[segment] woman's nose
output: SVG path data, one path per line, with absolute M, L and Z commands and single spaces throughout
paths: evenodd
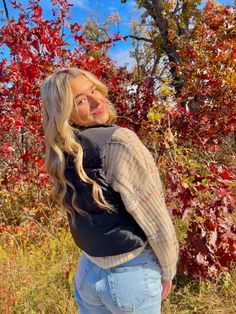
M 88 100 L 91 106 L 95 108 L 96 107 L 98 106 L 100 102 L 99 103 L 99 99 L 95 96 L 92 95 L 88 97 Z

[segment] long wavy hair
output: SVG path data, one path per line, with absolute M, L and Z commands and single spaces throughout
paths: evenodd
M 53 196 L 58 203 L 69 213 L 74 221 L 74 210 L 83 216 L 89 216 L 87 212 L 78 207 L 78 203 L 77 194 L 75 188 L 65 177 L 64 173 L 66 161 L 64 152 L 73 156 L 76 171 L 80 179 L 84 182 L 92 185 L 92 195 L 94 200 L 101 210 L 110 211 L 115 211 L 111 204 L 106 201 L 103 195 L 102 190 L 98 183 L 88 177 L 83 168 L 83 150 L 81 145 L 75 137 L 75 129 L 70 123 L 70 117 L 74 102 L 74 96 L 70 87 L 69 81 L 81 75 L 85 75 L 105 97 L 106 99 L 109 116 L 107 123 L 114 123 L 116 120 L 116 112 L 113 106 L 107 98 L 108 92 L 107 87 L 92 74 L 84 70 L 76 68 L 60 68 L 44 80 L 41 89 L 41 93 L 43 109 L 43 127 L 45 138 L 46 151 L 45 164 L 47 171 L 53 182 Z M 66 197 L 67 191 L 67 185 L 72 188 L 72 202 L 69 204 Z M 79 130 L 79 125 L 76 129 Z

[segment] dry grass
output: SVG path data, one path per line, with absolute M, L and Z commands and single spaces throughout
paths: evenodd
M 187 279 L 179 278 L 171 296 L 168 300 L 164 302 L 163 307 L 163 313 L 168 314 L 191 314 L 236 314 L 236 270 L 226 275 L 221 277 L 218 281 L 214 283 L 208 281 L 200 283 L 195 281 L 191 281 L 187 282 Z
M 0 313 L 23 313 L 30 314 L 43 313 L 41 314 L 77 313 L 73 297 L 72 284 L 75 270 L 80 251 L 74 246 L 69 233 L 61 230 L 57 237 L 51 236 L 51 238 L 46 237 L 43 242 L 26 246 L 22 242 L 12 240 L 12 235 L 6 234 L 2 237 L 0 249 Z
M 54 230 L 51 226 L 45 235 L 45 228 L 42 232 L 41 240 L 33 243 L 29 243 L 21 242 L 21 237 L 7 232 L 2 233 L 0 244 L 0 313 L 13 314 L 63 314 L 68 313 L 73 314 L 78 313 L 74 304 L 72 284 L 78 259 L 80 252 L 75 246 L 68 231 L 64 229 Z M 164 314 L 236 314 L 236 271 L 228 275 L 219 279 L 217 283 L 205 282 L 200 284 L 195 281 L 190 281 L 186 278 L 178 278 L 175 283 L 172 295 L 164 302 L 162 312 Z

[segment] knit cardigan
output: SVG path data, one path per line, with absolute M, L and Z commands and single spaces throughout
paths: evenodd
M 166 207 L 159 173 L 154 160 L 150 152 L 142 143 L 136 134 L 129 129 L 120 127 L 113 134 L 111 138 L 102 149 L 102 154 L 103 168 L 107 181 L 117 193 L 119 192 L 127 210 L 134 218 L 146 234 L 148 240 L 143 247 L 134 250 L 130 252 L 113 256 L 99 257 L 93 257 L 84 252 L 82 253 L 90 260 L 101 268 L 106 269 L 122 264 L 132 259 L 140 254 L 149 243 L 160 264 L 162 273 L 162 279 L 167 280 L 172 280 L 176 273 L 176 269 L 179 247 L 174 227 L 170 216 Z

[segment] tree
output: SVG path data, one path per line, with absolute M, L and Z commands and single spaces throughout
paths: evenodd
M 12 1 L 13 7 L 19 11 L 19 18 L 15 20 L 9 20 L 0 31 L 0 45 L 4 51 L 9 51 L 9 58 L 3 58 L 0 64 L 1 77 L 0 82 L 1 86 L 0 99 L 0 116 L 1 120 L 0 133 L 0 155 L 2 167 L 1 171 L 2 183 L 13 186 L 18 181 L 24 181 L 43 185 L 47 184 L 48 179 L 43 167 L 43 137 L 41 123 L 40 88 L 43 79 L 57 67 L 68 66 L 81 67 L 94 73 L 97 77 L 102 79 L 109 87 L 111 100 L 118 105 L 118 112 L 121 117 L 127 108 L 127 91 L 125 87 L 125 83 L 129 76 L 125 69 L 117 69 L 112 61 L 106 54 L 110 43 L 106 44 L 87 39 L 82 34 L 83 27 L 77 23 L 69 24 L 69 29 L 64 28 L 69 17 L 69 10 L 71 5 L 65 0 L 53 0 L 53 19 L 47 20 L 43 17 L 41 8 L 38 0 L 30 0 L 28 6 L 24 7 L 19 1 Z M 74 49 L 70 48 L 66 40 L 70 36 L 74 41 Z
M 234 216 L 235 208 L 236 174 L 235 165 L 236 157 L 234 140 L 235 136 L 235 92 L 236 84 L 234 72 L 235 66 L 236 29 L 235 9 L 219 5 L 214 1 L 209 1 L 204 10 L 189 30 L 188 36 L 179 38 L 177 53 L 179 59 L 175 71 L 181 82 L 181 88 L 177 93 L 171 88 L 173 81 L 167 77 L 163 78 L 165 85 L 161 85 L 154 98 L 154 104 L 147 113 L 148 120 L 142 120 L 142 128 L 138 131 L 144 142 L 152 151 L 161 170 L 163 181 L 165 185 L 167 203 L 173 215 L 180 218 L 187 233 L 181 248 L 179 272 L 201 279 L 209 278 L 215 279 L 224 271 L 234 268 L 236 264 L 236 225 Z M 143 71 L 144 78 L 147 73 Z
M 44 18 L 38 0 L 29 0 L 29 6 L 25 8 L 17 1 L 11 1 L 15 8 L 21 11 L 18 20 L 8 20 L 7 24 L 0 30 L 0 46 L 10 51 L 10 56 L 0 62 L 1 77 L 0 106 L 0 158 L 3 165 L 1 172 L 1 188 L 5 187 L 12 190 L 17 186 L 27 184 L 31 187 L 33 183 L 44 187 L 48 185 L 48 179 L 43 166 L 43 135 L 41 125 L 40 95 L 39 90 L 42 80 L 57 67 L 66 66 L 77 66 L 93 72 L 107 84 L 110 90 L 109 97 L 117 107 L 120 125 L 134 129 L 153 153 L 160 168 L 165 187 L 167 204 L 174 216 L 186 223 L 186 236 L 182 245 L 179 272 L 198 278 L 217 278 L 222 271 L 232 269 L 236 263 L 236 225 L 232 214 L 235 209 L 235 184 L 236 180 L 235 161 L 235 147 L 230 139 L 235 135 L 235 73 L 231 70 L 235 68 L 235 10 L 210 1 L 191 29 L 189 24 L 195 13 L 196 2 L 184 1 L 175 3 L 168 1 L 137 1 L 152 14 L 152 21 L 144 16 L 144 22 L 150 22 L 149 38 L 145 42 L 156 38 L 156 42 L 151 42 L 144 54 L 143 61 L 151 57 L 159 62 L 162 56 L 178 56 L 174 64 L 168 60 L 174 81 L 166 74 L 161 77 L 163 83 L 157 93 L 154 79 L 158 79 L 155 64 L 142 63 L 140 55 L 139 67 L 132 73 L 127 73 L 126 68 L 116 68 L 112 60 L 106 56 L 111 42 L 122 39 L 119 33 L 107 37 L 107 27 L 101 33 L 96 23 L 85 24 L 85 28 L 77 23 L 69 24 L 69 13 L 70 5 L 65 0 L 53 0 L 53 17 L 50 21 Z M 67 37 L 74 39 L 75 47 L 68 47 Z M 189 108 L 194 107 L 194 111 L 185 110 L 185 102 Z M 153 14 L 150 4 L 156 4 Z M 139 27 L 133 36 L 139 37 Z M 180 90 L 176 88 L 178 82 L 182 83 Z M 161 44 L 157 50 L 158 36 Z M 185 4 L 190 10 L 184 12 Z M 164 30 L 168 26 L 167 36 Z M 162 15 L 158 14 L 160 8 Z
M 181 92 L 181 102 L 186 104 L 193 113 L 192 118 L 187 119 L 183 132 L 183 136 L 196 137 L 196 131 L 198 135 L 197 142 L 200 138 L 211 150 L 215 149 L 215 144 L 219 144 L 230 136 L 235 138 L 236 113 L 235 109 L 236 93 L 236 77 L 235 73 L 236 65 L 236 34 L 235 9 L 219 5 L 214 1 L 209 1 L 205 7 L 203 16 L 197 22 L 191 33 L 191 39 L 182 41 L 179 48 L 179 52 L 181 60 L 179 64 L 179 76 L 182 77 L 183 84 L 183 88 Z M 192 133 L 194 129 L 194 136 Z
M 171 75 L 172 85 L 177 93 L 181 90 L 182 82 L 176 71 L 176 67 L 179 62 L 179 55 L 178 50 L 179 44 L 184 39 L 188 39 L 190 35 L 190 29 L 191 25 L 200 13 L 198 6 L 201 2 L 196 0 L 178 1 L 172 0 L 168 1 L 156 0 L 136 0 L 139 9 L 144 9 L 141 18 L 140 26 L 136 21 L 133 25 L 135 53 L 132 54 L 138 61 L 140 54 L 141 56 L 138 64 L 138 68 L 142 67 L 142 71 L 138 71 L 141 80 L 143 75 L 149 75 L 155 81 L 162 81 L 162 79 L 166 77 L 167 73 L 165 70 L 166 68 Z M 121 3 L 126 3 L 128 0 L 122 0 Z

